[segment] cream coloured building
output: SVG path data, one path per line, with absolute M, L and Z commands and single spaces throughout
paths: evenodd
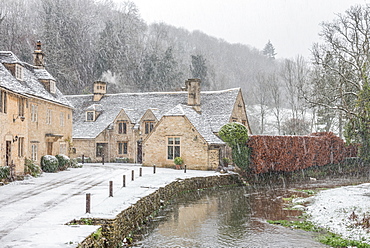
M 182 157 L 188 168 L 195 169 L 215 169 L 219 166 L 221 158 L 226 155 L 226 144 L 217 135 L 220 128 L 228 122 L 241 122 L 249 129 L 244 100 L 240 88 L 216 91 L 200 91 L 201 83 L 199 79 L 188 79 L 183 91 L 175 92 L 120 93 L 116 94 L 106 94 L 106 82 L 94 82 L 94 93 L 89 95 L 77 95 L 65 96 L 74 106 L 73 148 L 75 152 L 74 157 L 88 156 L 93 161 L 101 161 L 104 156 L 104 161 L 117 161 L 123 158 L 129 161 L 146 165 L 173 166 L 175 157 Z
M 0 166 L 4 166 L 15 165 L 15 172 L 23 175 L 25 158 L 32 159 L 39 165 L 42 156 L 47 154 L 54 155 L 62 153 L 68 155 L 69 151 L 69 146 L 72 136 L 72 107 L 68 101 L 57 87 L 57 82 L 47 71 L 44 66 L 44 55 L 41 49 L 41 44 L 39 41 L 33 55 L 35 64 L 31 65 L 19 60 L 16 55 L 9 51 L 0 51 Z

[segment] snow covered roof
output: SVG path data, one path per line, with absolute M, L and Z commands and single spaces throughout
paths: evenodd
M 158 120 L 165 115 L 185 115 L 203 136 L 208 141 L 212 143 L 218 143 L 223 142 L 214 135 L 225 124 L 229 122 L 236 99 L 241 88 L 239 88 L 217 91 L 201 91 L 201 113 L 199 114 L 187 105 L 187 101 L 188 93 L 183 91 L 173 92 L 126 93 L 112 94 L 107 94 L 98 102 L 102 107 L 99 117 L 93 122 L 86 121 L 86 112 L 94 103 L 92 94 L 86 95 L 72 95 L 66 96 L 75 108 L 73 117 L 74 119 L 73 134 L 73 138 L 92 139 L 96 137 L 113 122 L 122 109 L 123 109 L 130 119 L 132 123 L 137 124 L 148 109 L 153 109 Z
M 38 79 L 47 79 L 56 80 L 44 69 L 40 69 L 26 63 L 22 62 L 18 59 L 16 55 L 9 51 L 0 51 L 0 87 L 14 92 L 26 96 L 31 96 L 47 100 L 71 107 L 72 107 L 70 103 L 60 91 L 56 88 L 55 94 L 50 93 Z M 15 78 L 12 74 L 4 65 L 4 63 L 9 64 L 18 64 L 22 65 L 23 69 L 23 80 L 21 81 Z

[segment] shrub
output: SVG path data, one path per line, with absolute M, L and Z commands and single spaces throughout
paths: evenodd
M 182 165 L 184 161 L 183 160 L 181 157 L 176 157 L 174 160 L 175 165 Z
M 4 179 L 9 177 L 10 175 L 10 167 L 8 166 L 0 166 L 0 179 Z
M 46 155 L 41 158 L 41 167 L 44 172 L 56 172 L 58 169 L 58 159 L 54 156 L 50 155 Z
M 71 159 L 70 160 L 70 167 L 73 168 L 82 168 L 82 164 L 79 164 L 77 159 L 75 158 Z
M 35 177 L 39 176 L 42 172 L 41 168 L 37 165 L 31 160 L 26 158 L 25 161 L 25 165 L 24 169 L 25 174 L 28 174 L 34 177 Z
M 93 160 L 89 157 L 84 157 L 84 163 L 91 163 L 92 161 Z M 78 163 L 82 163 L 82 157 L 77 157 L 76 159 Z
M 234 163 L 240 168 L 247 172 L 250 170 L 249 165 L 250 155 L 250 151 L 246 144 L 248 140 L 248 131 L 246 127 L 239 123 L 234 122 L 223 125 L 219 132 L 220 138 L 230 146 L 232 150 L 232 158 Z
M 67 169 L 70 165 L 70 158 L 67 156 L 63 154 L 60 154 L 55 156 L 57 158 L 58 162 L 58 168 L 59 170 L 63 170 Z
M 125 157 L 117 157 L 115 160 L 116 163 L 129 163 L 129 158 Z

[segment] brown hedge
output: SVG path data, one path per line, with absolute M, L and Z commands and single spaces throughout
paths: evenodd
M 342 139 L 336 136 L 332 133 L 328 133 L 314 133 L 308 136 L 250 136 L 247 145 L 251 150 L 251 168 L 254 173 L 262 173 L 272 171 L 293 171 L 307 168 L 313 166 L 321 166 L 333 163 L 340 163 L 345 157 L 354 156 L 357 154 L 356 147 L 347 147 Z

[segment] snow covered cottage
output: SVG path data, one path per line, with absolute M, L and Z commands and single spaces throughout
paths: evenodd
M 41 156 L 48 154 L 53 155 L 62 153 L 68 155 L 69 148 L 69 144 L 72 134 L 72 107 L 68 101 L 58 89 L 56 81 L 44 67 L 44 54 L 41 49 L 41 42 L 37 42 L 36 49 L 33 54 L 34 58 L 34 65 L 29 64 L 21 61 L 10 51 L 0 51 L 0 166 L 6 166 L 15 165 L 15 170 L 16 174 L 23 174 L 25 158 L 29 158 L 39 163 Z
M 90 158 L 94 161 L 101 161 L 103 156 L 106 161 L 125 160 L 146 165 L 173 166 L 175 157 L 182 157 L 188 168 L 197 169 L 214 169 L 218 167 L 220 159 L 225 153 L 225 144 L 217 135 L 220 128 L 228 122 L 240 122 L 249 128 L 244 101 L 240 88 L 217 91 L 200 91 L 200 79 L 188 79 L 184 91 L 172 92 L 126 93 L 106 94 L 106 82 L 95 82 L 93 95 L 76 95 L 66 96 L 75 108 L 74 112 L 73 141 L 74 156 L 79 157 L 83 155 Z

